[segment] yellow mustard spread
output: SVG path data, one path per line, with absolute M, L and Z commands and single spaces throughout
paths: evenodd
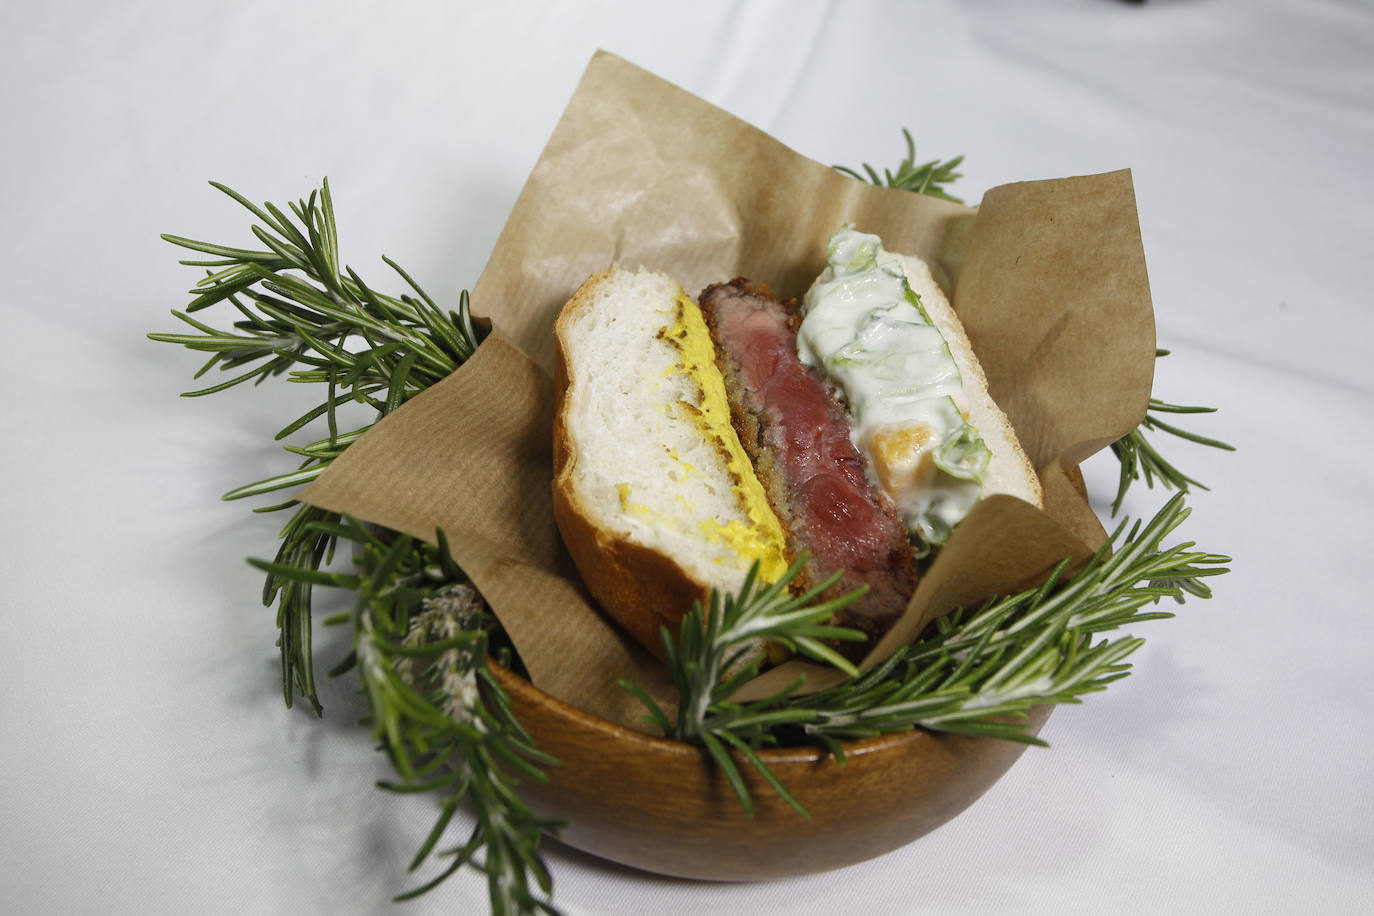
M 776 581 L 786 571 L 785 538 L 781 524 L 768 502 L 764 489 L 732 425 L 723 376 L 716 364 L 714 346 L 699 307 L 684 293 L 677 298 L 679 308 L 674 322 L 664 331 L 664 337 L 677 347 L 681 353 L 682 371 L 696 383 L 702 394 L 701 404 L 679 404 L 685 413 L 701 426 L 703 432 L 719 449 L 735 482 L 732 488 L 748 521 L 733 520 L 725 524 L 709 521 L 700 523 L 703 535 L 711 542 L 727 544 L 748 562 L 760 561 L 759 575 L 764 582 Z M 695 470 L 674 455 L 688 472 Z M 623 504 L 628 494 L 621 493 Z

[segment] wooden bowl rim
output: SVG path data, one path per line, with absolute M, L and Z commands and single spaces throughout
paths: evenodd
M 643 752 L 698 759 L 705 749 L 700 746 L 672 739 L 656 737 L 609 721 L 572 706 L 542 691 L 525 678 L 509 670 L 493 659 L 489 659 L 489 665 L 501 686 L 509 692 L 520 694 L 526 701 L 547 707 L 560 717 L 572 720 L 581 728 L 600 733 L 608 740 L 630 745 Z M 938 739 L 936 735 L 917 726 L 910 729 L 839 743 L 846 758 L 866 756 Z M 760 748 L 755 752 L 767 765 L 800 764 L 813 764 L 833 756 L 824 746 Z

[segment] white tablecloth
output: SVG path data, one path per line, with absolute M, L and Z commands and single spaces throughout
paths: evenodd
M 1366 513 L 1374 508 L 1374 310 L 1366 265 L 1374 235 L 1374 6 L 1354 0 L 791 3 L 197 3 L 52 1 L 0 9 L 0 230 L 3 411 L 0 690 L 0 909 L 10 913 L 474 913 L 486 910 L 484 881 L 464 874 L 413 905 L 387 902 L 412 885 L 403 868 L 433 822 L 433 800 L 390 796 L 372 787 L 388 768 L 356 720 L 362 708 L 349 679 L 324 686 L 325 719 L 281 705 L 273 612 L 258 605 L 259 576 L 242 559 L 271 553 L 281 516 L 255 516 L 218 495 L 287 466 L 270 434 L 318 394 L 284 385 L 182 401 L 198 358 L 143 336 L 171 329 L 193 276 L 159 232 L 246 243 L 246 215 L 204 184 L 217 178 L 259 200 L 287 201 L 331 177 L 346 259 L 372 278 L 388 253 L 447 304 L 476 279 L 523 181 L 594 50 L 605 47 L 718 104 L 820 162 L 896 166 L 906 125 L 927 157 L 967 155 L 960 193 L 972 202 L 1001 182 L 1133 168 L 1164 359 L 1155 389 L 1162 398 L 1223 408 L 1189 425 L 1238 445 L 1236 454 L 1168 444 L 1168 455 L 1214 488 L 1193 498 L 1186 536 L 1235 560 L 1212 602 L 1190 602 L 1176 620 L 1146 624 L 1133 676 L 1049 721 L 1050 750 L 1031 750 L 991 792 L 946 827 L 900 851 L 843 871 L 759 885 L 704 885 L 641 874 L 547 843 L 558 904 L 571 914 L 820 913 L 1367 912 L 1374 903 L 1374 588 Z M 1097 494 L 1111 496 L 1115 465 L 1101 457 L 1088 467 Z M 1148 514 L 1161 496 L 1138 488 L 1126 510 Z M 340 657 L 339 633 L 323 633 L 320 658 Z

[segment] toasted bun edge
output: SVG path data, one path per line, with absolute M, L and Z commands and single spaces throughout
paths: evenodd
M 590 307 L 594 291 L 614 274 L 608 271 L 593 275 L 578 288 L 555 322 L 555 398 L 553 428 L 553 513 L 564 543 L 586 586 L 600 607 L 657 657 L 665 658 L 660 628 L 666 626 L 676 641 L 679 625 L 696 600 L 706 600 L 710 587 L 692 577 L 674 558 L 658 550 L 636 544 L 599 524 L 585 508 L 572 482 L 572 474 L 580 455 L 568 429 L 569 392 L 578 383 L 565 344 L 564 328 L 579 309 Z

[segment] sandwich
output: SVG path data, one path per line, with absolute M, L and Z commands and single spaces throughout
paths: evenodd
M 808 560 L 795 585 L 805 588 L 839 573 L 836 593 L 865 588 L 836 621 L 878 639 L 904 612 L 924 567 L 978 500 L 996 492 L 1042 504 L 1041 486 L 1008 421 L 987 392 L 987 382 L 954 311 L 921 259 L 884 252 L 879 238 L 845 225 L 828 242 L 826 268 L 800 303 L 778 301 L 764 285 L 741 278 L 707 287 L 695 301 L 665 273 L 616 269 L 589 277 L 563 309 L 554 325 L 557 345 L 553 491 L 555 519 L 585 584 L 598 603 L 644 645 L 661 655 L 660 626 L 675 632 L 683 614 L 712 591 L 736 592 L 755 563 L 760 580 L 775 581 L 800 554 Z

